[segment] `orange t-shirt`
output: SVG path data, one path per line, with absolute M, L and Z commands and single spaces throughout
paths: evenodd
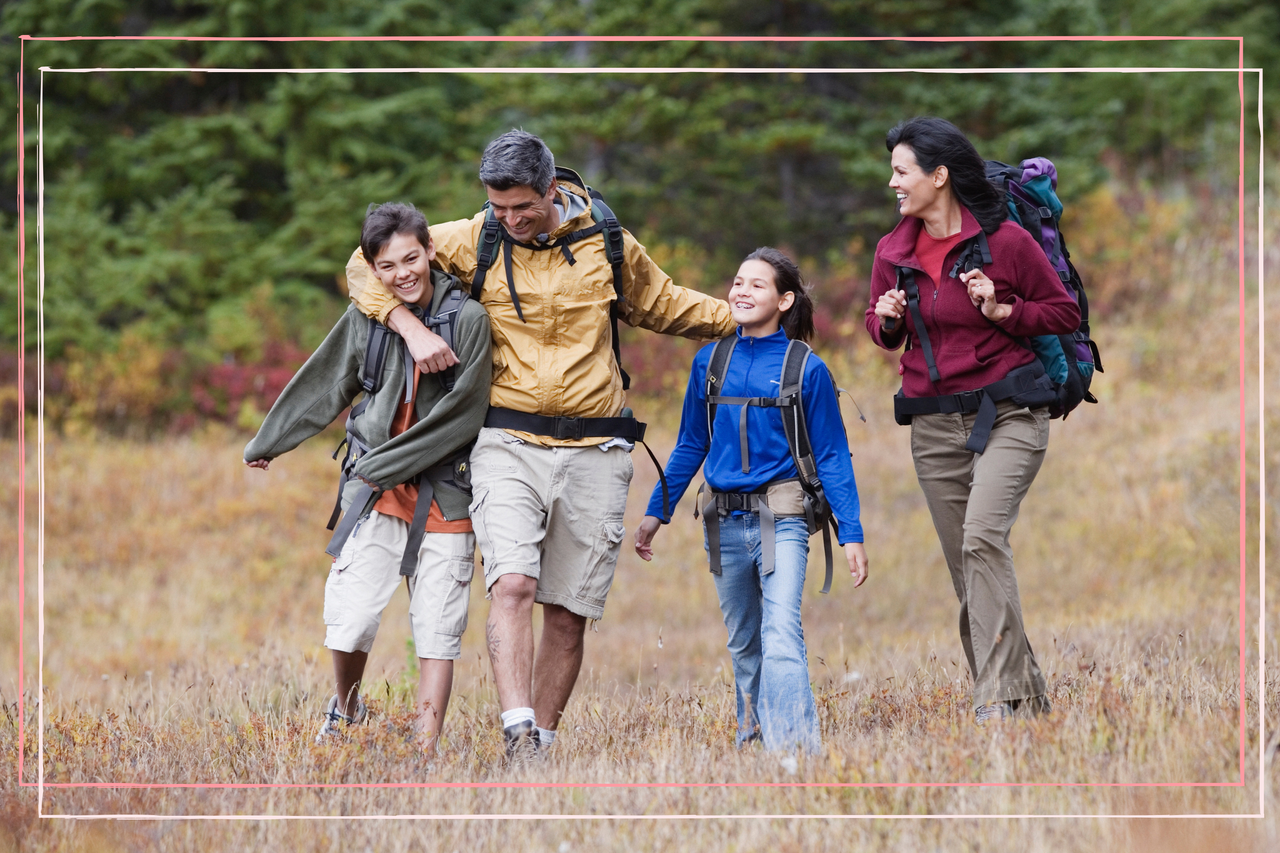
M 396 517 L 412 525 L 419 489 L 416 484 L 404 483 L 382 494 L 373 508 L 382 514 Z M 457 533 L 474 531 L 469 517 L 452 521 L 445 519 L 433 496 L 425 526 L 427 532 Z M 404 432 L 416 421 L 413 399 L 407 403 L 401 402 L 389 432 L 389 437 L 394 437 Z M 416 394 L 421 372 L 415 367 L 413 379 L 413 398 Z

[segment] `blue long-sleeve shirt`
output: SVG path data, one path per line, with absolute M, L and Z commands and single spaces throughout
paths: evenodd
M 704 477 L 713 489 L 724 492 L 751 492 L 775 480 L 799 477 L 788 447 L 779 408 L 748 406 L 747 419 L 749 474 L 742 471 L 739 431 L 740 405 L 717 404 L 713 436 L 708 436 L 706 401 L 706 377 L 715 343 L 703 347 L 694 358 L 684 402 L 677 443 L 665 466 L 672 512 L 705 459 Z M 814 353 L 806 363 L 803 380 L 802 404 L 819 477 L 838 524 L 840 544 L 863 541 L 857 488 L 835 390 L 825 364 Z M 744 337 L 740 330 L 719 395 L 737 397 L 777 397 L 788 340 L 783 330 L 765 337 Z M 653 492 L 645 514 L 666 520 L 660 484 Z

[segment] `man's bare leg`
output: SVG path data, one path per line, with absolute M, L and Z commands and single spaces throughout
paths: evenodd
M 502 710 L 531 707 L 531 682 L 534 658 L 532 612 L 537 585 L 535 578 L 517 574 L 508 574 L 500 577 L 490 589 L 490 607 L 486 627 L 486 641 Z
M 420 675 L 417 698 L 417 717 L 415 723 L 420 743 L 428 757 L 435 757 L 439 737 L 442 733 L 453 681 L 454 662 L 450 660 L 419 658 Z
M 349 717 L 353 715 L 358 706 L 359 688 L 368 657 L 368 652 L 344 652 L 332 650 L 338 700 L 336 710 Z
M 583 659 L 583 640 L 587 620 L 559 605 L 544 604 L 544 622 L 534 667 L 533 707 L 540 727 L 553 731 L 557 728 L 561 716 L 575 685 Z

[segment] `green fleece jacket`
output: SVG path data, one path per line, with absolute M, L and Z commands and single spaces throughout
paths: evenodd
M 406 372 L 403 340 L 391 333 L 381 379 L 368 404 L 350 426 L 373 448 L 355 464 L 341 503 L 347 510 L 362 478 L 383 491 L 399 485 L 420 472 L 446 462 L 473 441 L 483 423 L 488 408 L 492 365 L 490 328 L 487 311 L 474 300 L 464 300 L 454 324 L 454 350 L 459 361 L 454 388 L 447 393 L 435 375 L 425 374 L 420 378 L 414 403 L 417 422 L 394 439 L 388 435 L 397 409 L 403 400 Z M 371 321 L 352 305 L 282 392 L 244 452 L 244 460 L 274 459 L 327 427 L 362 392 L 361 381 Z M 431 480 L 443 517 L 453 520 L 467 517 L 469 495 L 449 481 Z M 456 277 L 432 269 L 432 317 L 450 288 L 463 287 Z

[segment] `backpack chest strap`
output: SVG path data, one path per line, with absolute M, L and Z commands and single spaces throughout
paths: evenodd
M 753 406 L 763 408 L 779 408 L 796 405 L 798 401 L 797 393 L 778 397 L 736 397 L 716 395 L 712 395 L 707 398 L 708 405 L 719 405 L 724 404 L 741 406 L 739 417 L 739 434 L 741 461 L 741 469 L 743 473 L 750 473 L 748 428 L 747 430 L 747 413 L 749 408 Z

